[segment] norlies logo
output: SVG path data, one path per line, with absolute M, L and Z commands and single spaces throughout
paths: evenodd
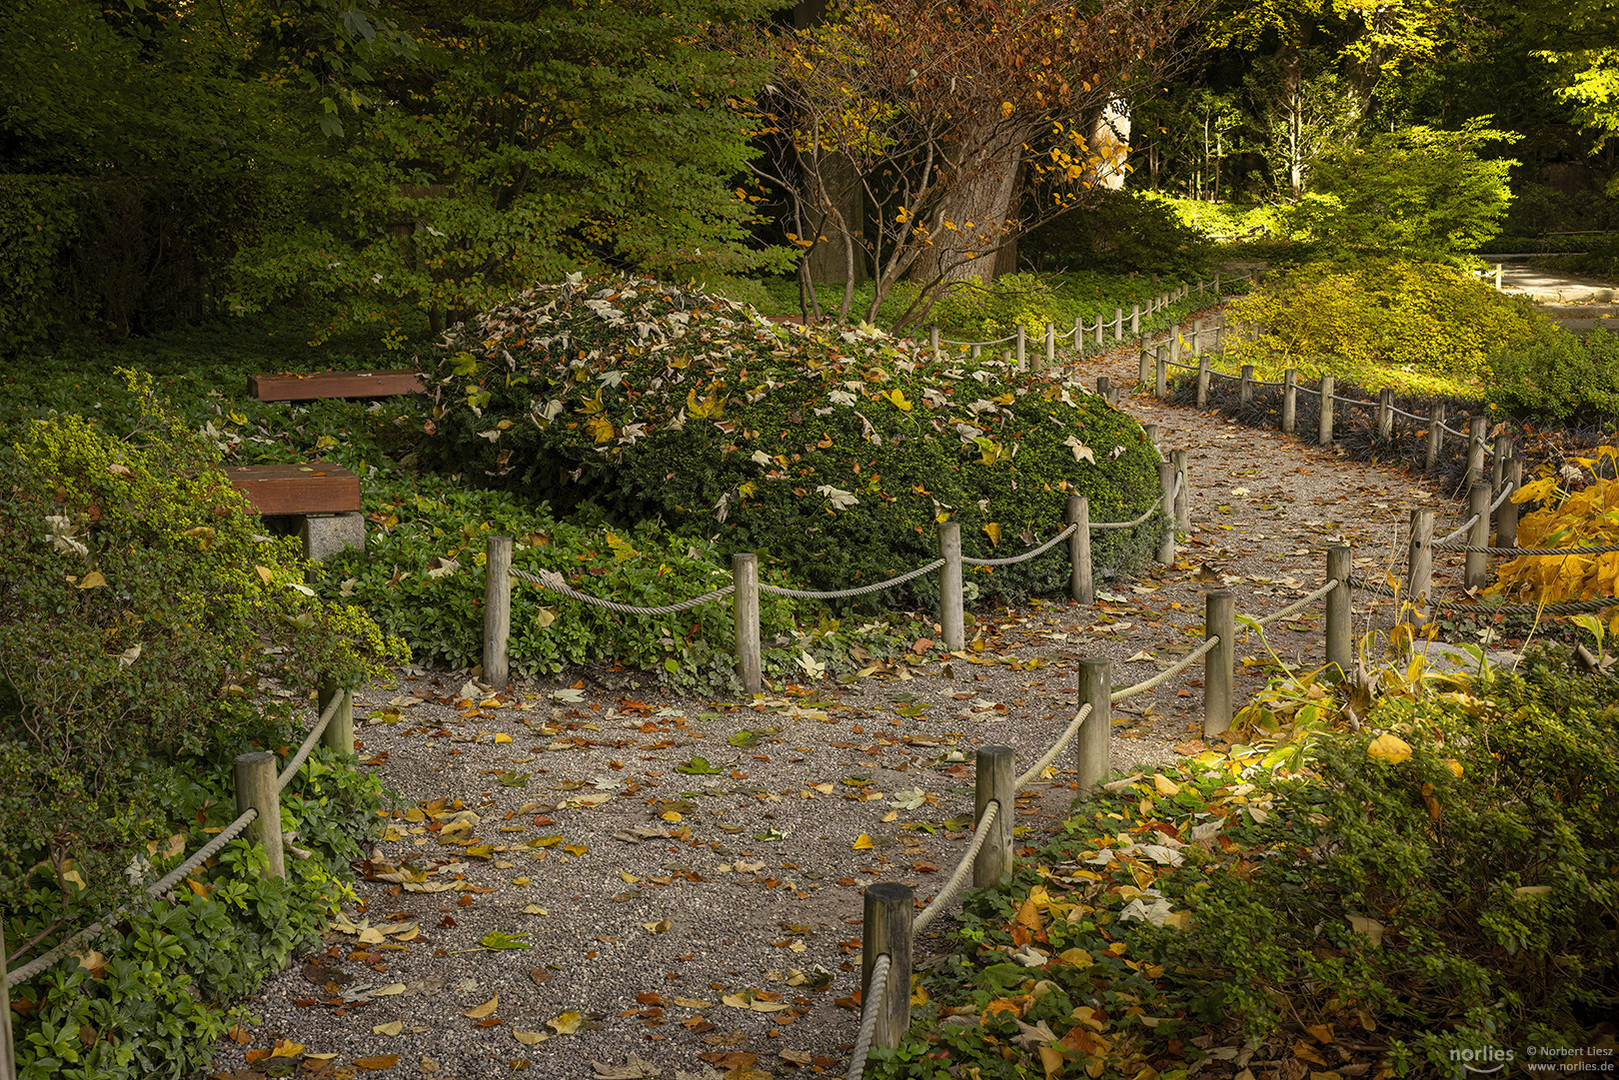
M 1468 1072 L 1480 1074 L 1492 1074 L 1503 1070 L 1507 1064 L 1515 1059 L 1515 1051 L 1493 1048 L 1475 1049 L 1454 1049 L 1449 1052 L 1450 1059 L 1460 1064 Z

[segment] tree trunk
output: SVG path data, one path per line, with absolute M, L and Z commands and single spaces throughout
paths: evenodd
M 828 154 L 821 161 L 818 173 L 825 190 L 816 190 L 816 169 L 805 168 L 805 179 L 813 201 L 828 211 L 836 209 L 824 231 L 825 239 L 811 238 L 817 241 L 807 256 L 811 280 L 817 283 L 844 283 L 850 280 L 850 263 L 853 267 L 853 281 L 866 278 L 864 257 L 857 245 L 852 261 L 848 250 L 849 238 L 841 230 L 833 231 L 839 215 L 852 236 L 859 237 L 864 231 L 864 191 L 853 163 L 845 156 Z
M 954 179 L 929 227 L 935 243 L 924 250 L 911 270 L 911 277 L 925 285 L 936 280 L 991 282 L 998 260 L 998 250 L 1018 232 L 1013 201 L 1018 189 L 1024 139 L 1022 133 L 997 124 L 989 134 L 980 138 L 969 137 L 966 144 L 980 147 L 968 159 L 958 177 Z

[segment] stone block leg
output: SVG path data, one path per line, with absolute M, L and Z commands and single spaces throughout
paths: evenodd
M 317 561 L 349 549 L 365 550 L 365 517 L 358 511 L 326 515 L 307 515 L 302 518 L 299 525 L 299 535 L 307 558 Z

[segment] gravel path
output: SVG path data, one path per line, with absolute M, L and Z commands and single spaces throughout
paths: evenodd
M 246 1076 L 243 1052 L 289 1041 L 333 1058 L 298 1075 L 348 1075 L 355 1062 L 384 1066 L 397 1054 L 396 1075 L 446 1077 L 711 1077 L 743 1065 L 765 1074 L 842 1075 L 857 1031 L 861 887 L 874 881 L 903 881 L 924 901 L 944 882 L 969 838 L 975 745 L 1008 743 L 1025 769 L 1061 732 L 1075 712 L 1075 660 L 1111 656 L 1116 685 L 1143 681 L 1200 641 L 1204 590 L 1224 584 L 1238 591 L 1238 612 L 1263 615 L 1322 583 L 1327 544 L 1352 542 L 1358 571 L 1378 577 L 1402 555 L 1409 509 L 1434 504 L 1443 525 L 1459 508 L 1411 478 L 1137 395 L 1122 404 L 1142 421 L 1159 423 L 1162 447 L 1189 449 L 1193 529 L 1177 564 L 1106 583 L 1095 606 L 1059 602 L 977 613 L 980 650 L 883 667 L 846 686 L 823 680 L 776 688 L 758 701 L 680 698 L 629 672 L 595 671 L 490 696 L 461 673 L 412 671 L 357 696 L 362 759 L 404 798 L 341 925 L 326 935 L 328 949 L 294 963 L 248 1005 L 263 1018 L 243 1046 L 226 1042 L 211 1075 Z M 1128 771 L 1203 748 L 1197 667 L 1115 712 L 1114 766 Z M 1061 823 L 1073 795 L 1061 772 L 1019 799 L 1016 824 L 1030 848 Z M 1320 610 L 1271 631 L 1269 645 L 1288 661 L 1323 662 Z M 1085 361 L 1078 375 L 1132 384 L 1135 356 L 1126 350 Z M 1238 702 L 1263 683 L 1261 668 L 1238 664 Z M 1357 627 L 1388 612 L 1361 594 L 1355 604 Z M 921 940 L 919 959 L 938 951 L 948 918 Z M 492 930 L 531 948 L 482 948 Z M 1265 656 L 1258 637 L 1238 643 L 1238 659 Z

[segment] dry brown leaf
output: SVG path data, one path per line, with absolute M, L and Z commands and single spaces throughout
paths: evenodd
M 487 1001 L 461 1014 L 470 1019 L 483 1019 L 493 1014 L 498 1007 L 499 999 L 498 994 Z

